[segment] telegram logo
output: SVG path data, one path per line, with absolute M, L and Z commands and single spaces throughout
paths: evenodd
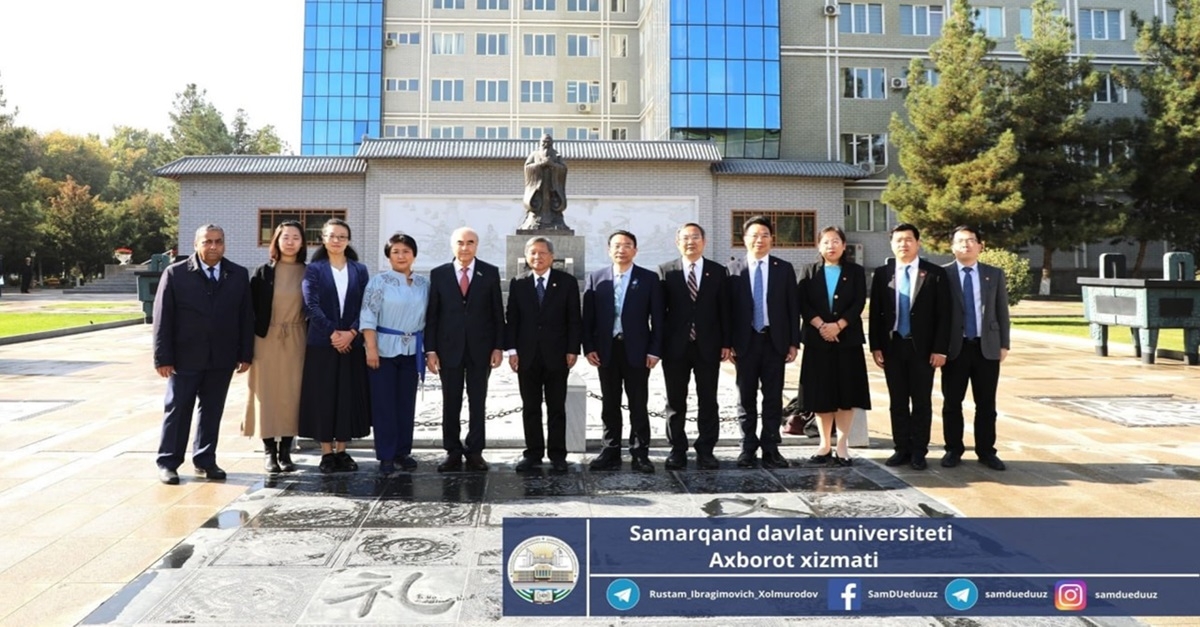
M 977 603 L 979 596 L 977 587 L 970 579 L 960 578 L 950 582 L 945 589 L 944 596 L 946 603 L 952 608 L 959 611 L 965 611 L 970 609 Z
M 607 589 L 606 597 L 610 606 L 619 611 L 627 611 L 636 606 L 640 599 L 640 590 L 636 583 L 628 579 L 617 579 L 610 583 Z

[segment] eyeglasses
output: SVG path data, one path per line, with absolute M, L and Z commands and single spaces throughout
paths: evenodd
M 703 241 L 703 236 L 699 235 L 682 235 L 677 237 L 677 241 Z
M 326 234 L 322 237 L 328 241 L 341 242 L 347 241 L 351 238 L 345 235 Z

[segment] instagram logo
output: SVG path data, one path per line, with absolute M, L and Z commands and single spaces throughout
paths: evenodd
M 1087 586 L 1084 580 L 1062 580 L 1057 582 L 1054 587 L 1054 599 L 1056 608 L 1061 611 L 1083 611 L 1087 605 Z

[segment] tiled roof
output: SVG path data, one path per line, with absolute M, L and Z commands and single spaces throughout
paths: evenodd
M 852 165 L 839 162 L 815 161 L 791 161 L 744 159 L 729 159 L 713 164 L 712 169 L 715 174 L 724 175 L 742 175 L 783 176 L 812 178 L 863 179 L 872 174 Z
M 156 170 L 155 175 L 171 178 L 193 175 L 340 175 L 362 174 L 366 172 L 367 165 L 365 161 L 356 157 L 332 156 L 229 155 L 185 156 Z
M 525 159 L 538 145 L 538 140 L 483 140 L 399 139 L 365 139 L 356 155 L 360 158 L 433 159 L 474 160 L 479 159 Z M 708 142 L 680 141 L 583 141 L 555 140 L 554 147 L 565 160 L 628 161 L 682 161 L 717 162 L 722 158 L 714 143 Z

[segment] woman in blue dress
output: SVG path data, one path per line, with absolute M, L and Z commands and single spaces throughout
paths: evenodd
M 390 269 L 371 278 L 366 289 L 359 325 L 364 339 L 370 386 L 375 449 L 380 473 L 393 473 L 397 465 L 405 471 L 415 470 L 418 465 L 412 454 L 417 384 L 424 376 L 423 332 L 429 293 L 429 281 L 427 277 L 414 274 L 412 267 L 418 249 L 416 241 L 410 235 L 395 233 L 383 249 L 390 263 Z

